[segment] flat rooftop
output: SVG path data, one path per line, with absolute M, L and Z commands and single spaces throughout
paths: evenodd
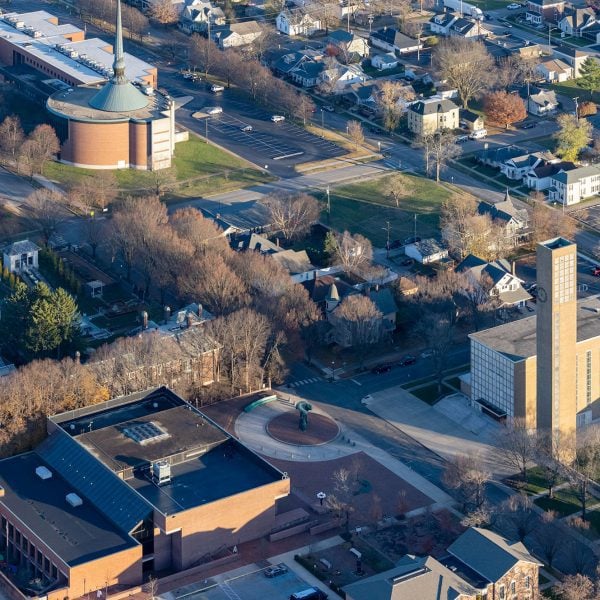
M 83 504 L 73 508 L 66 500 L 66 495 L 76 491 L 53 468 L 48 465 L 33 451 L 0 461 L 0 483 L 5 492 L 0 501 L 6 507 L 65 561 L 70 565 L 80 564 L 138 545 L 135 540 L 121 532 L 86 499 L 82 497 Z M 46 466 L 52 473 L 52 478 L 43 480 L 36 474 L 35 469 L 40 466 Z
M 89 105 L 90 100 L 101 88 L 105 84 L 79 86 L 55 93 L 47 100 L 47 108 L 53 113 L 61 117 L 84 121 L 115 122 L 132 119 L 142 121 L 146 121 L 164 116 L 169 107 L 170 100 L 158 92 L 148 97 L 148 104 L 143 108 L 133 111 L 115 112 L 96 109 Z
M 109 71 L 112 67 L 114 59 L 112 43 L 98 38 L 92 38 L 73 43 L 63 36 L 82 31 L 72 24 L 55 25 L 52 21 L 56 17 L 42 10 L 27 13 L 12 12 L 3 14 L 0 18 L 0 37 L 18 47 L 20 51 L 42 60 L 83 84 L 92 84 L 107 80 L 107 76 L 102 70 Z M 147 76 L 156 70 L 154 66 L 128 53 L 124 53 L 125 65 L 127 76 L 132 82 Z M 60 52 L 56 46 L 64 46 L 74 51 L 71 55 Z M 84 62 L 82 55 L 88 60 L 96 63 L 93 68 Z M 24 26 L 15 27 L 16 22 Z
M 85 414 L 69 419 L 67 413 L 50 418 L 72 436 L 92 455 L 113 471 L 123 476 L 126 484 L 130 486 L 163 514 L 170 514 L 208 503 L 265 485 L 281 479 L 282 473 L 229 435 L 203 414 L 164 387 L 151 392 L 137 394 L 101 405 L 95 413 L 92 407 L 82 410 Z M 171 482 L 159 486 L 150 477 L 151 464 L 168 458 L 171 465 Z
M 147 475 L 139 474 L 125 482 L 130 485 L 163 514 L 168 515 L 199 506 L 244 492 L 281 479 L 281 473 L 233 439 L 229 439 L 201 456 L 171 467 L 171 484 L 157 486 Z
M 470 334 L 470 338 L 502 354 L 512 361 L 517 362 L 537 355 L 536 338 L 537 315 L 507 323 L 479 332 Z M 577 308 L 577 341 L 582 342 L 600 336 L 600 296 L 596 295 L 578 301 Z

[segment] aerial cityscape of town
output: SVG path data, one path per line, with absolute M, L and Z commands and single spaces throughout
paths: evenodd
M 591 0 L 0 0 L 0 600 L 600 600 L 600 1 Z

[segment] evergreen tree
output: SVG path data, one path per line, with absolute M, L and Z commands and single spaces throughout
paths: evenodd
M 590 91 L 590 98 L 592 98 L 594 91 L 600 89 L 600 62 L 592 57 L 587 57 L 580 68 L 580 75 L 578 79 L 578 85 L 582 88 Z

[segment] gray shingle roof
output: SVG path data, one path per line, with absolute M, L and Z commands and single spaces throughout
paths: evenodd
M 575 183 L 585 178 L 593 176 L 600 176 L 600 167 L 593 165 L 582 167 L 567 171 L 562 170 L 551 178 L 565 184 Z
M 3 253 L 8 256 L 11 256 L 38 251 L 41 250 L 39 246 L 29 240 L 22 240 L 13 243 L 4 249 Z
M 408 108 L 413 112 L 422 115 L 434 114 L 439 112 L 440 114 L 447 113 L 458 108 L 454 103 L 447 99 L 435 99 L 433 100 L 422 100 L 414 103 Z
M 529 554 L 525 546 L 520 542 L 510 542 L 505 538 L 491 531 L 473 527 L 467 530 L 448 548 L 448 552 L 469 566 L 482 576 L 492 582 L 498 581 L 503 576 L 520 561 L 536 564 L 541 564 Z

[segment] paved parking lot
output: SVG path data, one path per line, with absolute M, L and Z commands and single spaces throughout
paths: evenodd
M 286 574 L 270 579 L 264 576 L 263 571 L 260 570 L 233 578 L 204 589 L 202 583 L 197 584 L 198 590 L 177 590 L 183 594 L 177 593 L 172 595 L 174 600 L 289 600 L 290 594 L 312 587 L 290 570 Z
M 325 160 L 346 154 L 345 150 L 335 144 L 310 133 L 303 128 L 287 120 L 280 123 L 273 123 L 270 118 L 274 113 L 254 105 L 243 97 L 237 90 L 227 89 L 218 94 L 211 93 L 204 82 L 193 84 L 175 74 L 160 75 L 163 85 L 175 99 L 187 95 L 194 98 L 178 110 L 176 120 L 192 131 L 202 136 L 208 134 L 209 139 L 254 163 L 267 168 L 276 176 L 287 177 L 297 175 L 293 166 L 307 162 Z M 220 106 L 224 113 L 204 119 L 191 117 L 196 112 L 202 113 L 204 109 L 213 106 Z M 312 121 L 320 125 L 322 118 L 326 126 L 334 117 L 328 113 L 322 115 L 319 111 L 313 115 Z M 242 132 L 241 128 L 246 125 L 254 127 L 252 132 Z

